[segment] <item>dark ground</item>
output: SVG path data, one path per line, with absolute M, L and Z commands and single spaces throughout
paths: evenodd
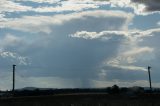
M 45 96 L 35 96 L 17 97 L 8 97 L 4 98 L 4 97 L 0 99 L 0 106 L 160 106 L 160 94 L 143 94 L 135 96 L 126 96 L 118 94 L 92 93 L 75 93 L 73 94 L 60 94 Z

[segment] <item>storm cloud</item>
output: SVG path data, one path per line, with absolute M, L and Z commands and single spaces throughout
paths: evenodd
M 155 0 L 151 1 L 147 0 L 140 1 L 136 0 L 86 0 L 33 0 L 2 0 L 0 3 L 0 65 L 1 89 L 10 89 L 11 87 L 12 64 L 16 64 L 16 87 L 19 88 L 27 86 L 64 88 L 85 87 L 102 87 L 111 86 L 116 83 L 120 86 L 148 86 L 148 79 L 146 71 L 146 66 L 151 65 L 152 66 L 153 84 L 159 86 L 159 59 L 159 48 L 158 43 L 160 30 L 158 25 L 159 21 L 157 17 L 159 14 L 159 1 Z M 149 21 L 151 17 L 153 20 L 155 16 L 156 18 L 155 22 Z
M 143 4 L 147 7 L 145 7 L 145 11 L 160 11 L 160 1 L 158 0 L 132 0 L 132 2 L 134 2 L 138 4 Z

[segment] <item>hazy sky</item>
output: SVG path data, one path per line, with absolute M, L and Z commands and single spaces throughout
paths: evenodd
M 12 64 L 16 64 L 16 88 L 20 88 L 30 86 L 46 88 L 45 87 L 61 88 L 104 87 L 111 86 L 114 84 L 121 86 L 149 86 L 148 80 L 147 69 L 146 69 L 149 64 L 152 68 L 152 79 L 154 87 L 160 87 L 160 48 L 159 44 L 160 40 L 160 0 L 0 0 L 0 89 L 6 90 L 12 88 Z

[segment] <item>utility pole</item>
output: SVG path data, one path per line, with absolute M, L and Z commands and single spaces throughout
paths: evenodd
M 149 79 L 150 89 L 152 92 L 152 87 L 151 76 L 150 71 L 151 67 L 149 65 L 148 67 L 148 71 Z
M 13 88 L 12 91 L 14 95 L 15 87 L 15 69 L 16 65 L 13 65 Z

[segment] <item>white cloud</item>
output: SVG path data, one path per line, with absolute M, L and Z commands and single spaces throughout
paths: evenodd
M 29 1 L 39 3 L 50 3 L 51 4 L 59 2 L 61 0 L 14 0 L 19 2 L 23 1 L 28 2 Z
M 9 64 L 15 64 L 22 65 L 26 65 L 30 64 L 29 59 L 28 57 L 21 56 L 16 53 L 8 51 L 2 50 L 1 48 L 0 53 L 1 61 L 1 65 L 4 65 L 8 63 Z
M 1 50 L 0 55 L 1 57 L 5 58 L 6 57 L 10 57 L 15 58 L 15 56 L 16 58 L 15 53 L 9 52 L 5 51 L 7 52 Z
M 76 13 L 66 14 L 67 15 L 60 14 L 62 15 L 46 16 L 24 16 L 21 18 L 17 18 L 13 19 L 8 18 L 7 21 L 4 21 L 0 22 L 1 28 L 8 28 L 23 31 L 35 33 L 37 32 L 41 32 L 48 33 L 48 34 L 52 32 L 51 26 L 62 25 L 63 23 L 77 19 L 80 20 L 85 20 L 90 18 L 88 17 L 99 18 L 106 18 L 107 21 L 107 17 L 108 18 L 112 19 L 117 18 L 124 20 L 124 24 L 125 23 L 122 27 L 121 25 L 121 29 L 127 29 L 128 26 L 127 26 L 130 21 L 132 20 L 133 16 L 132 14 L 123 12 L 121 11 L 110 11 L 97 10 L 93 11 L 88 11 Z M 109 25 L 109 22 L 108 23 Z
M 75 12 L 81 11 L 85 9 L 90 9 L 94 8 L 92 9 L 99 8 L 99 6 L 94 4 L 62 4 L 61 6 L 51 7 L 40 7 L 33 9 L 33 11 L 38 12 L 58 12 L 73 11 L 77 11 Z
M 69 35 L 72 37 L 82 38 L 87 39 L 95 39 L 102 38 L 104 40 L 111 40 L 114 35 L 114 37 L 117 36 L 115 39 L 116 40 L 121 40 L 121 38 L 126 37 L 129 35 L 127 34 L 123 31 L 104 31 L 97 33 L 98 32 L 94 32 L 80 31 L 82 32 L 77 32 L 74 34 Z
M 79 4 L 83 3 L 87 4 L 91 3 L 92 4 L 99 4 L 97 5 L 109 4 L 108 1 L 103 0 L 105 1 L 101 0 L 64 0 L 61 2 L 68 3 L 75 3 Z
M 113 64 L 107 64 L 114 68 L 117 68 L 117 71 L 119 69 L 133 71 L 147 71 L 147 69 L 143 67 L 135 66 L 133 66 L 129 65 L 131 66 L 125 65 L 127 66 L 123 65 L 119 65 Z
M 32 7 L 26 6 L 21 5 L 20 3 L 16 3 L 12 1 L 6 0 L 1 0 L 0 3 L 0 13 L 9 12 L 20 12 L 29 11 L 33 8 Z
M 6 14 L 4 13 L 9 12 L 26 12 L 30 11 L 35 12 L 41 12 L 39 13 L 45 12 L 43 13 L 48 12 L 57 12 L 74 11 L 81 11 L 85 9 L 98 8 L 99 8 L 99 4 L 93 3 L 84 3 L 72 2 L 70 1 L 64 2 L 57 0 L 17 0 L 14 2 L 15 1 L 5 0 L 1 0 L 0 3 L 0 13 Z M 25 5 L 25 3 L 20 3 L 22 2 L 26 1 L 24 2 L 28 2 L 32 1 L 30 2 L 41 3 L 47 3 L 51 4 L 55 3 L 57 5 L 55 6 L 42 6 L 40 5 L 36 7 L 33 7 L 33 5 L 27 6 L 29 5 Z
M 18 30 L 29 32 L 33 32 L 33 33 L 37 32 L 41 32 L 50 33 L 51 31 L 49 27 L 49 23 L 50 25 L 49 21 L 50 21 L 52 17 L 42 16 L 24 16 L 21 18 L 11 19 L 7 19 L 7 21 L 0 22 L 1 26 L 1 28 L 8 28 Z
M 151 29 L 145 30 L 144 31 L 142 30 L 143 31 L 139 30 L 132 31 L 130 32 L 133 37 L 131 38 L 135 38 L 132 40 L 135 42 L 143 42 L 143 39 L 146 38 L 151 37 L 157 35 L 154 33 L 160 33 L 160 28 L 153 28 L 155 29 Z

